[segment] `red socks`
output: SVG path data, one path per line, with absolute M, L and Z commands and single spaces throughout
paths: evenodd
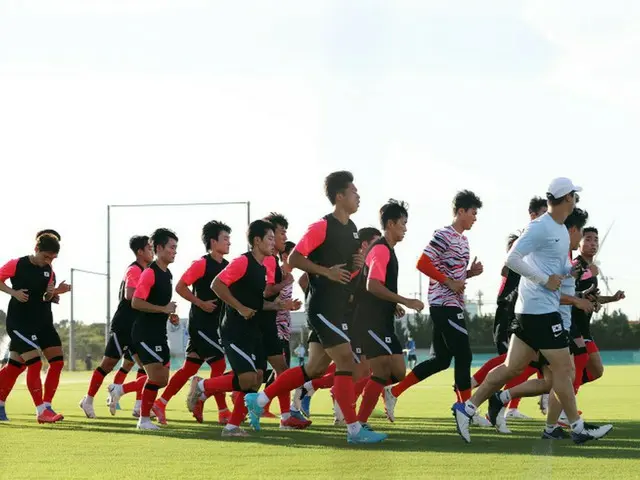
M 573 385 L 576 394 L 583 382 L 583 374 L 589 359 L 589 353 L 583 353 L 575 356 L 574 357 L 575 373 L 575 377 Z
M 142 417 L 150 417 L 151 410 L 156 399 L 158 391 L 160 387 L 156 384 L 148 380 L 147 380 L 144 386 L 142 394 L 142 401 L 140 415 Z
M 369 375 L 362 378 L 356 382 L 354 388 L 356 401 L 362 394 L 368 382 L 372 377 Z
M 282 374 L 277 377 L 273 383 L 264 389 L 265 395 L 270 399 L 272 399 L 284 392 L 290 392 L 305 383 L 305 375 L 302 367 L 295 367 L 285 370 Z
M 291 396 L 290 391 L 284 391 L 278 395 L 278 398 L 280 409 L 281 414 L 289 413 L 290 411 Z M 284 372 L 281 374 L 280 375 L 284 374 Z
M 383 391 L 386 384 L 385 380 L 378 377 L 374 377 L 372 376 L 365 386 L 358 414 L 358 421 L 362 423 L 366 423 L 378 402 L 380 396 Z
M 336 371 L 333 390 L 334 396 L 344 415 L 345 421 L 347 425 L 355 423 L 358 420 L 354 406 L 355 402 L 355 394 L 353 378 L 351 372 Z
M 8 363 L 1 371 L 0 382 L 0 401 L 5 401 L 12 390 L 20 374 L 26 369 L 25 365 L 10 359 Z
M 506 358 L 506 353 L 488 360 L 473 376 L 473 378 L 477 383 L 478 385 L 482 383 L 490 371 L 494 368 L 502 364 Z
M 223 392 L 230 392 L 234 390 L 234 384 L 235 374 L 230 374 L 228 375 L 223 375 L 212 378 L 207 379 L 203 381 L 204 386 L 204 390 L 207 397 Z
M 336 375 L 333 372 L 325 374 L 324 376 L 312 380 L 311 383 L 314 390 L 326 389 L 332 387 L 334 383 L 334 375 Z
M 45 380 L 43 401 L 50 404 L 52 402 L 58 387 L 62 370 L 64 366 L 64 360 L 62 356 L 58 356 L 49 360 L 49 366 Z
M 244 420 L 248 412 L 244 402 L 245 394 L 244 392 L 234 392 L 236 396 L 234 403 L 233 411 L 230 419 L 228 423 L 233 426 L 239 427 Z
M 467 390 L 460 391 L 456 390 L 457 394 L 457 398 L 458 396 L 461 403 L 465 402 L 471 398 L 472 393 L 471 389 L 467 389 Z
M 218 377 L 223 375 L 225 371 L 226 367 L 226 362 L 224 358 L 221 358 L 209 364 L 211 369 L 210 378 Z M 224 410 L 228 408 L 226 402 L 226 394 L 222 392 L 217 392 L 213 394 L 215 400 L 219 411 Z
M 419 380 L 416 375 L 411 371 L 404 379 L 393 387 L 392 386 L 391 393 L 397 398 L 406 390 L 419 382 Z
M 131 382 L 138 386 L 139 384 L 135 383 L 142 378 L 144 378 L 146 382 L 146 372 L 142 369 L 139 368 L 137 372 L 136 378 L 136 382 Z M 143 380 L 141 385 L 142 386 L 140 386 L 134 390 L 131 390 L 136 392 L 136 401 L 141 401 L 142 399 L 142 390 L 144 385 L 144 381 Z
M 88 397 L 94 398 L 102 384 L 104 379 L 107 374 L 101 367 L 98 367 L 93 373 L 89 384 L 89 388 L 87 394 Z
M 174 395 L 178 393 L 191 377 L 197 373 L 201 365 L 201 361 L 192 361 L 188 357 L 181 368 L 173 374 L 161 397 L 165 404 L 169 402 Z
M 116 374 L 113 383 L 115 384 L 122 385 L 126 379 L 127 375 L 128 375 L 129 371 L 125 370 L 121 367 Z
M 42 363 L 39 358 L 36 358 L 27 362 L 27 385 L 35 405 L 37 407 L 43 404 L 43 395 L 41 377 L 40 378 Z
M 138 395 L 140 395 L 140 399 L 142 399 L 142 391 L 144 387 L 147 380 L 146 374 L 138 377 L 135 381 L 129 382 L 123 385 L 123 394 L 134 392 L 138 393 L 136 399 L 138 399 Z M 155 401 L 155 395 L 154 398 Z

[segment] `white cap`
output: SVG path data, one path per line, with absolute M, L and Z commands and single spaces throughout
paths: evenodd
M 578 192 L 582 191 L 582 187 L 574 185 L 572 181 L 569 178 L 563 177 L 553 179 L 549 186 L 547 193 L 551 194 L 554 198 L 558 199 L 572 192 Z

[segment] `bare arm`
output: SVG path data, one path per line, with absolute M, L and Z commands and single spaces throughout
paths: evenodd
M 135 287 L 127 287 L 125 291 L 125 299 L 128 300 L 132 300 L 135 291 Z
M 306 272 L 299 278 L 298 283 L 302 290 L 306 293 L 309 287 L 309 278 L 307 273 Z
M 142 299 L 137 297 L 133 297 L 132 302 L 132 308 L 143 312 L 154 313 L 172 313 L 167 311 L 167 306 L 161 306 L 152 304 Z
M 234 309 L 240 312 L 246 307 L 235 298 L 231 292 L 228 286 L 223 283 L 217 276 L 212 283 L 211 288 L 221 301 L 225 303 Z
M 14 297 L 17 295 L 18 291 L 14 290 L 4 283 L 4 282 L 0 282 L 0 291 L 1 291 L 7 294 L 12 297 Z
M 176 286 L 175 290 L 180 296 L 194 305 L 202 309 L 202 304 L 203 304 L 202 300 L 195 296 L 183 280 L 179 280 Z
M 319 275 L 327 277 L 329 276 L 329 269 L 325 267 L 318 265 L 314 263 L 294 249 L 291 253 L 288 260 L 289 263 L 292 268 L 297 268 L 309 274 L 314 275 Z
M 410 301 L 410 300 L 395 293 L 389 290 L 383 283 L 378 280 L 368 278 L 366 286 L 367 291 L 379 298 L 383 300 L 395 303 L 398 303 L 406 306 Z

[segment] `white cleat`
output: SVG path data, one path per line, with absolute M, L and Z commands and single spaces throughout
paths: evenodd
M 301 403 L 302 391 L 302 387 L 299 387 L 295 389 L 292 399 L 292 407 L 297 411 L 301 411 Z
M 113 384 L 108 386 L 109 398 L 108 402 L 109 404 L 109 410 L 111 415 L 115 416 L 118 404 L 120 399 L 124 393 L 121 385 Z
M 245 430 L 239 427 L 234 427 L 232 428 L 223 428 L 222 432 L 221 433 L 221 437 L 225 438 L 236 437 L 240 437 L 242 438 L 251 436 Z
M 93 403 L 93 399 L 87 396 L 85 396 L 81 401 L 79 405 L 80 407 L 84 412 L 87 418 L 92 419 L 98 418 L 97 417 L 95 413 Z
M 528 416 L 522 413 L 517 409 L 514 409 L 510 408 L 508 409 L 507 409 L 504 415 L 505 419 L 513 418 L 514 419 L 527 420 L 532 419 Z
M 476 411 L 475 415 L 472 417 L 471 422 L 472 425 L 482 427 L 492 427 L 492 425 L 490 421 L 482 414 L 478 411 Z
M 539 399 L 538 404 L 543 415 L 547 415 L 549 402 L 549 394 L 542 394 Z
M 384 389 L 384 396 L 385 412 L 387 417 L 390 422 L 395 422 L 395 408 L 397 401 L 397 397 L 394 396 L 391 390 L 393 386 L 386 386 Z
M 144 419 L 141 417 L 138 422 L 137 427 L 137 429 L 142 430 L 160 430 L 159 426 L 153 423 L 152 423 L 150 419 Z
M 503 421 L 503 422 L 498 421 L 495 426 L 497 432 L 503 434 L 510 434 L 512 433 L 510 429 L 508 428 L 507 423 Z
M 344 415 L 337 401 L 334 400 L 333 405 L 334 403 L 334 425 L 341 425 L 345 424 L 345 420 Z
M 470 430 L 471 421 L 471 417 L 466 413 L 465 409 L 464 404 L 457 403 L 453 405 L 452 410 L 456 425 L 457 432 L 463 439 L 467 443 L 471 443 Z
M 193 413 L 194 409 L 200 398 L 203 392 L 198 383 L 203 379 L 198 376 L 194 376 L 191 380 L 189 391 L 186 402 L 187 407 L 188 411 Z

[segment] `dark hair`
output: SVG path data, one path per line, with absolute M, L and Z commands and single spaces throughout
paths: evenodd
M 358 235 L 360 242 L 365 242 L 369 243 L 376 237 L 381 237 L 382 233 L 376 228 L 372 227 L 365 227 L 358 230 Z
M 511 250 L 512 247 L 514 243 L 518 240 L 519 236 L 518 234 L 514 233 L 513 233 L 509 235 L 507 239 L 507 251 Z
M 583 235 L 585 235 L 588 233 L 594 233 L 597 235 L 599 235 L 598 229 L 596 227 L 590 226 L 583 229 Z
M 381 207 L 379 212 L 381 228 L 385 229 L 388 221 L 392 221 L 396 222 L 402 218 L 408 218 L 408 205 L 404 202 L 393 199 L 389 199 L 387 203 Z
M 60 245 L 58 239 L 53 234 L 47 233 L 38 236 L 36 240 L 36 248 L 41 252 L 46 252 L 51 253 L 58 254 L 60 249 Z
M 285 244 L 284 250 L 280 253 L 280 257 L 282 261 L 284 255 L 286 254 L 288 255 L 292 251 L 296 244 L 294 242 L 290 241 L 286 241 Z
M 541 210 L 543 208 L 547 206 L 547 201 L 541 197 L 535 196 L 537 197 L 534 197 L 530 200 L 528 210 L 529 214 L 534 214 Z
M 267 221 L 263 220 L 254 220 L 249 226 L 247 235 L 247 239 L 250 245 L 253 247 L 253 241 L 257 238 L 263 239 L 267 234 L 269 230 L 275 231 L 274 225 Z
M 481 208 L 483 204 L 479 197 L 474 193 L 468 190 L 462 190 L 457 193 L 454 198 L 453 203 L 453 210 L 455 215 L 459 209 L 464 209 L 465 211 L 474 208 Z
M 348 188 L 349 184 L 353 182 L 354 178 L 352 173 L 347 171 L 337 171 L 329 174 L 325 179 L 325 194 L 333 206 L 336 204 L 336 198 L 339 193 L 343 193 Z
M 563 202 L 567 196 L 571 195 L 575 195 L 576 191 L 572 191 L 558 198 L 554 197 L 551 193 L 547 193 L 546 196 L 548 203 L 552 205 L 553 206 L 557 206 L 563 203 Z
M 61 241 L 61 237 L 59 233 L 55 230 L 51 229 L 46 229 L 39 231 L 36 235 L 36 239 L 41 236 L 45 234 L 49 234 L 55 236 L 59 243 Z
M 149 237 L 145 235 L 142 236 L 136 235 L 130 238 L 129 242 L 129 246 L 133 253 L 137 254 L 138 250 L 143 250 L 149 243 Z
M 270 223 L 275 227 L 281 226 L 283 228 L 287 230 L 289 226 L 288 221 L 284 215 L 275 212 L 271 212 L 270 214 L 263 219 L 264 220 Z
M 580 230 L 585 227 L 588 217 L 588 212 L 579 208 L 574 208 L 573 212 L 568 216 L 564 223 L 565 227 L 568 229 L 575 227 Z
M 158 228 L 151 234 L 150 238 L 151 244 L 152 242 L 154 252 L 157 252 L 157 247 L 160 246 L 165 247 L 171 239 L 172 239 L 178 242 L 178 238 L 176 234 L 172 230 L 164 228 Z
M 218 241 L 219 235 L 223 232 L 231 233 L 231 228 L 227 225 L 219 221 L 213 220 L 205 224 L 202 229 L 201 239 L 207 251 L 209 251 L 211 247 L 211 241 L 213 240 Z

